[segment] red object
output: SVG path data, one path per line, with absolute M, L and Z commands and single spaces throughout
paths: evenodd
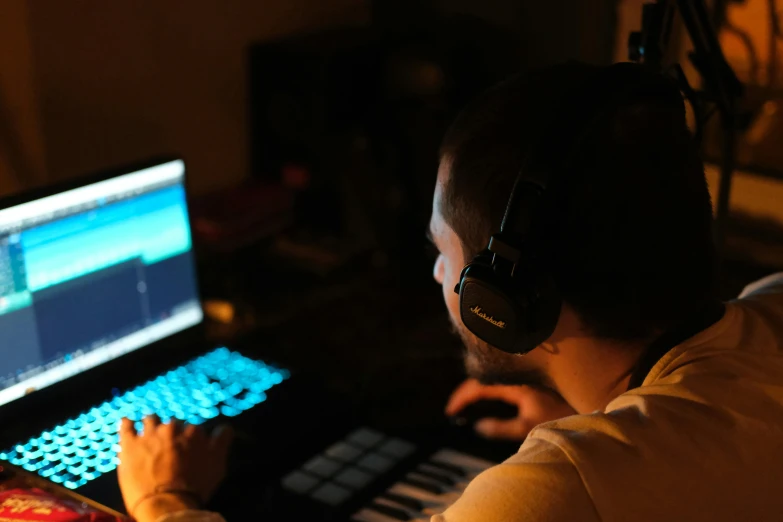
M 286 164 L 282 169 L 282 174 L 283 184 L 287 187 L 299 190 L 303 190 L 309 188 L 311 179 L 311 175 L 309 169 L 303 166 L 296 164 Z
M 0 521 L 45 521 L 68 522 L 118 522 L 122 520 L 106 513 L 100 512 L 89 506 L 75 501 L 56 497 L 42 490 L 35 488 L 31 489 L 13 489 L 0 492 Z
M 266 184 L 258 182 L 249 182 L 241 185 L 212 194 L 196 201 L 193 206 L 193 223 L 196 239 L 202 243 L 219 250 L 229 250 L 252 243 L 262 238 L 272 236 L 290 223 L 292 215 L 294 199 L 294 191 L 281 185 Z

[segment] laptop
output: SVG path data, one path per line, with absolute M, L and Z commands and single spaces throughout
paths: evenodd
M 114 472 L 117 465 L 119 419 L 129 417 L 139 423 L 145 415 L 156 414 L 164 421 L 176 419 L 197 425 L 236 417 L 260 405 L 291 376 L 287 370 L 224 347 L 207 347 L 203 333 L 204 316 L 199 296 L 185 186 L 186 170 L 184 160 L 167 158 L 107 173 L 76 185 L 15 197 L 0 203 L 0 459 L 113 507 L 121 507 Z M 108 489 L 90 489 L 97 483 L 112 484 Z

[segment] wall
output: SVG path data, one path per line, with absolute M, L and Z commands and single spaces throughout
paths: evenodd
M 337 24 L 367 23 L 369 15 L 368 0 L 185 0 L 113 2 L 94 0 L 36 0 L 4 0 L 2 23 L 10 29 L 0 31 L 0 49 L 13 49 L 14 67 L 0 67 L 9 71 L 15 100 L 0 105 L 22 108 L 15 120 L 10 150 L 19 152 L 31 183 L 64 179 L 160 153 L 182 153 L 189 161 L 193 188 L 197 193 L 236 181 L 246 173 L 248 157 L 244 51 L 249 43 Z M 564 28 L 554 35 L 535 21 L 554 17 L 568 6 L 568 0 L 558 0 L 545 6 L 520 8 L 512 1 L 492 0 L 479 11 L 497 12 L 501 21 L 510 18 L 528 36 L 530 60 L 544 62 L 563 57 L 564 49 L 578 48 L 583 58 L 594 59 L 594 38 L 583 38 L 577 27 Z M 8 191 L 19 187 L 6 174 L 12 169 L 0 167 L 0 185 Z M 472 2 L 450 0 L 451 8 L 457 10 Z M 0 153 L 0 165 L 9 161 Z
M 613 31 L 616 23 L 616 0 L 592 0 L 588 2 L 568 0 L 526 1 L 492 0 L 436 0 L 436 4 L 441 12 L 470 14 L 479 17 L 500 27 L 516 31 L 522 47 L 524 65 L 534 67 L 574 59 L 601 64 L 610 63 L 614 41 Z
M 772 39 L 772 16 L 776 17 L 779 24 L 783 24 L 783 5 L 779 2 L 769 2 L 769 0 L 746 0 L 739 4 L 729 3 L 726 16 L 730 30 L 723 30 L 720 36 L 721 45 L 728 60 L 737 74 L 743 82 L 767 86 L 783 87 L 783 75 L 780 71 L 783 67 L 783 35 L 778 34 L 778 38 Z M 769 75 L 769 66 L 771 58 L 774 62 L 776 74 L 772 79 Z M 770 12 L 770 4 L 776 7 L 777 13 Z M 755 57 L 755 61 L 752 57 L 751 52 Z M 749 43 L 752 51 L 748 47 Z
M 24 185 L 32 185 L 40 181 L 45 171 L 43 138 L 39 124 L 38 100 L 35 86 L 32 54 L 26 6 L 25 0 L 3 0 L 0 22 L 0 196 L 20 189 Z
M 206 0 L 135 0 L 131 2 L 104 2 L 96 0 L 29 1 L 27 13 L 33 51 L 49 179 L 61 179 L 161 153 L 182 153 L 189 162 L 192 188 L 197 193 L 236 181 L 246 173 L 248 160 L 244 50 L 252 42 L 344 23 L 362 23 L 368 16 L 363 0 L 233 0 L 229 2 Z

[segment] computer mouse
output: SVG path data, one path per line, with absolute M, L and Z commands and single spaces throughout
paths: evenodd
M 458 426 L 472 426 L 479 420 L 485 418 L 511 419 L 517 417 L 519 408 L 505 401 L 485 399 L 470 404 L 451 417 L 449 421 Z

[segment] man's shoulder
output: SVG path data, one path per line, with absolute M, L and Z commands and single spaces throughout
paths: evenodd
M 597 511 L 604 517 L 639 510 L 650 514 L 649 520 L 667 519 L 665 506 L 656 504 L 655 498 L 668 498 L 669 505 L 688 512 L 690 517 L 698 517 L 700 510 L 712 510 L 716 517 L 723 509 L 731 510 L 756 498 L 766 483 L 783 482 L 783 471 L 777 463 L 783 459 L 783 447 L 778 428 L 783 422 L 783 394 L 759 385 L 762 379 L 743 366 L 739 373 L 730 371 L 735 365 L 717 364 L 718 372 L 698 370 L 699 361 L 694 361 L 692 370 L 682 373 L 674 372 L 648 386 L 636 389 L 617 398 L 603 411 L 585 415 L 576 415 L 541 425 L 532 431 L 515 460 L 537 459 L 542 457 L 524 451 L 530 439 L 544 441 L 560 449 L 560 455 L 549 450 L 546 459 L 564 459 L 573 465 Z M 715 502 L 714 491 L 734 490 L 737 495 Z M 756 372 L 762 376 L 770 373 L 759 364 Z M 759 500 L 768 504 L 770 499 L 762 496 Z
M 432 522 L 456 522 L 482 520 L 517 520 L 529 522 L 557 522 L 569 520 L 578 520 L 587 522 L 600 520 L 578 472 L 561 448 L 543 439 L 528 438 L 517 453 L 502 463 L 487 470 L 473 480 L 468 486 L 460 499 L 443 514 L 432 518 Z

